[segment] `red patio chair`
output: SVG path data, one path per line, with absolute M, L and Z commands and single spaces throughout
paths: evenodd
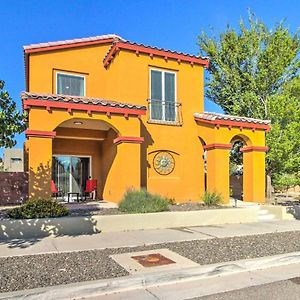
M 86 187 L 84 192 L 85 194 L 85 199 L 86 201 L 86 196 L 88 193 L 89 197 L 91 193 L 95 193 L 95 197 L 96 199 L 97 185 L 97 180 L 95 179 L 87 179 L 86 182 Z
M 56 186 L 54 181 L 52 179 L 51 182 L 51 194 L 54 195 L 55 195 L 56 200 L 58 196 L 62 194 L 62 191 L 59 191 Z

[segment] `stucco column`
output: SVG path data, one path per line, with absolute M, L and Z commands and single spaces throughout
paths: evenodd
M 244 147 L 240 150 L 243 152 L 243 200 L 247 202 L 256 202 L 265 203 L 265 153 L 268 148 L 263 146 L 251 146 L 249 147 Z
M 55 132 L 38 131 L 32 130 L 27 130 L 26 133 L 28 140 L 26 144 L 28 153 L 28 161 L 29 183 L 29 199 L 47 198 L 51 197 L 51 185 L 52 163 L 52 140 L 55 136 Z
M 141 186 L 141 143 L 145 140 L 141 137 L 128 137 L 120 136 L 113 141 L 117 148 L 116 156 L 115 157 L 113 163 L 106 180 L 103 193 L 103 199 L 110 201 L 116 202 L 118 203 L 122 198 L 125 192 L 130 189 L 139 190 Z
M 231 148 L 231 144 L 212 144 L 204 146 L 204 149 L 207 150 L 207 157 L 206 155 L 207 163 L 207 188 L 208 192 L 215 192 L 220 193 L 222 197 L 223 203 L 229 203 L 229 152 Z

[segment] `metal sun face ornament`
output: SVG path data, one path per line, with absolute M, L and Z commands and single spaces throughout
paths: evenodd
M 156 154 L 154 158 L 153 164 L 155 171 L 161 175 L 167 175 L 171 173 L 174 169 L 175 165 L 175 161 L 174 158 L 169 152 L 165 151 L 161 151 Z

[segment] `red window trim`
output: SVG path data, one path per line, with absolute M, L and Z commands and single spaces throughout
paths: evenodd
M 118 137 L 113 140 L 114 144 L 127 143 L 134 143 L 141 144 L 144 140 L 144 138 L 142 137 L 132 137 L 124 136 L 120 136 Z
M 130 115 L 138 116 L 146 114 L 146 110 L 140 109 L 122 108 L 106 106 L 100 106 L 89 104 L 85 104 L 69 103 L 50 101 L 46 100 L 42 100 L 26 99 L 27 100 L 23 100 L 23 107 L 25 110 L 28 109 L 33 106 L 34 107 L 44 107 L 48 109 L 46 110 L 51 110 L 52 108 L 61 109 L 66 109 L 71 112 L 72 110 L 76 110 L 85 111 L 89 113 L 93 112 L 121 114 L 129 116 Z
M 114 45 L 109 51 L 103 62 L 105 67 L 107 67 L 113 59 L 116 52 L 117 52 L 121 49 L 133 51 L 137 53 L 144 53 L 148 54 L 152 57 L 154 55 L 159 57 L 163 57 L 165 60 L 170 59 L 174 59 L 179 61 L 177 62 L 188 62 L 192 64 L 198 64 L 203 66 L 207 68 L 209 64 L 209 61 L 205 59 L 195 57 L 183 54 L 175 53 L 170 51 L 151 48 L 146 46 L 127 43 L 122 42 L 118 42 L 114 44 Z

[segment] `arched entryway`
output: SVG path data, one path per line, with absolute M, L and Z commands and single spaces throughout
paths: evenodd
M 230 197 L 239 200 L 243 200 L 244 196 L 244 183 L 243 179 L 244 167 L 243 154 L 242 150 L 244 147 L 251 146 L 251 141 L 247 136 L 243 135 L 236 135 L 230 140 L 231 148 L 229 154 L 229 175 L 230 193 Z
M 55 129 L 56 134 L 52 144 L 52 179 L 60 192 L 60 196 L 66 200 L 70 198 L 76 198 L 78 194 L 82 195 L 86 189 L 87 180 L 92 179 L 97 183 L 97 198 L 102 199 L 105 188 L 107 178 L 117 153 L 117 146 L 113 141 L 118 137 L 119 133 L 117 129 L 107 122 L 100 120 L 94 120 L 78 118 L 72 118 L 61 123 Z

